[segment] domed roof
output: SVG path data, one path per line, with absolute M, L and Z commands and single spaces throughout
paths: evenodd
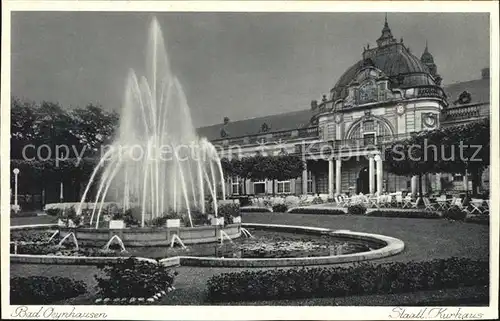
M 410 52 L 410 51 L 402 42 L 398 42 L 394 39 L 386 21 L 383 28 L 381 37 L 377 40 L 378 46 L 372 49 L 365 49 L 363 53 L 363 58 L 347 69 L 337 82 L 331 92 L 332 100 L 346 97 L 347 88 L 356 77 L 359 71 L 368 66 L 374 67 L 382 71 L 385 75 L 391 81 L 391 85 L 402 88 L 415 86 L 428 85 L 436 85 L 428 67 L 418 58 Z M 427 52 L 431 57 L 433 59 L 431 54 Z

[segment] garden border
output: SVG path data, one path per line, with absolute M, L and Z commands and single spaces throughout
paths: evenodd
M 334 256 L 310 257 L 288 258 L 219 258 L 209 257 L 179 256 L 161 259 L 157 261 L 153 259 L 136 257 L 138 259 L 158 262 L 166 267 L 179 266 L 224 267 L 272 267 L 317 265 L 334 264 L 363 261 L 377 259 L 394 255 L 403 251 L 405 246 L 403 241 L 399 239 L 383 235 L 350 231 L 348 230 L 333 230 L 325 228 L 274 224 L 242 223 L 241 227 L 254 227 L 266 229 L 273 229 L 310 234 L 330 235 L 339 237 L 370 241 L 385 244 L 382 248 L 366 252 L 356 253 Z M 25 254 L 10 254 L 11 263 L 26 264 L 49 264 L 84 265 L 111 264 L 120 259 L 126 259 L 126 257 L 90 257 L 68 256 L 29 255 Z M 23 226 L 17 226 L 17 229 L 22 229 Z

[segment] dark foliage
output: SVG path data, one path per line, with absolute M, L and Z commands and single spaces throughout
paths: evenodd
M 338 209 L 330 208 L 324 207 L 326 208 L 319 208 L 301 207 L 297 207 L 290 210 L 289 213 L 308 214 L 329 215 L 343 215 L 347 214 L 343 211 Z
M 97 292 L 100 297 L 113 299 L 117 298 L 132 297 L 141 298 L 139 297 L 148 298 L 161 291 L 165 291 L 173 285 L 175 275 L 177 275 L 177 272 L 173 272 L 163 266 L 162 264 L 143 261 L 133 258 L 121 260 L 114 264 L 100 267 L 106 276 L 102 278 L 96 275 L 95 278 L 97 282 Z
M 355 205 L 350 205 L 348 208 L 348 214 L 355 215 L 362 215 L 366 214 L 367 210 L 367 209 L 364 205 L 360 204 L 353 204 Z
M 388 217 L 409 218 L 416 218 L 437 219 L 442 217 L 436 212 L 420 211 L 391 211 L 380 209 L 381 210 L 377 210 L 366 213 L 367 216 L 382 217 Z
M 14 305 L 30 305 L 53 304 L 59 301 L 81 295 L 87 292 L 86 286 L 84 282 L 79 280 L 74 280 L 63 277 L 29 276 L 31 277 L 15 277 L 10 279 L 10 303 Z
M 286 212 L 288 210 L 288 206 L 285 204 L 274 204 L 272 208 L 273 212 Z
M 489 262 L 460 258 L 449 258 L 422 262 L 390 263 L 377 264 L 367 263 L 356 264 L 350 267 L 318 268 L 298 268 L 283 270 L 266 270 L 225 273 L 211 277 L 207 282 L 208 294 L 208 299 L 213 302 L 228 301 L 248 301 L 326 297 L 340 297 L 352 295 L 383 294 L 403 293 L 428 290 L 436 290 L 469 286 L 485 285 L 489 284 Z
M 466 217 L 467 213 L 466 212 L 461 210 L 458 206 L 452 206 L 444 211 L 443 214 L 443 218 L 449 219 L 452 220 L 463 221 Z

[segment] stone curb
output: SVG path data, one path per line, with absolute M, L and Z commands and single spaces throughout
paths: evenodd
M 403 241 L 395 238 L 377 234 L 355 232 L 344 230 L 338 230 L 336 231 L 325 228 L 272 224 L 242 223 L 242 227 L 252 227 L 281 230 L 295 232 L 318 234 L 322 235 L 327 234 L 347 238 L 351 238 L 384 244 L 386 245 L 379 249 L 365 252 L 333 256 L 291 258 L 224 258 L 206 257 L 180 256 L 162 259 L 158 261 L 153 259 L 136 257 L 136 259 L 162 264 L 167 267 L 178 266 L 229 267 L 274 267 L 337 264 L 377 259 L 394 255 L 403 251 L 405 246 Z M 10 254 L 11 263 L 26 264 L 50 264 L 83 265 L 111 264 L 120 259 L 125 259 L 128 257 L 78 257 L 60 256 L 17 254 Z

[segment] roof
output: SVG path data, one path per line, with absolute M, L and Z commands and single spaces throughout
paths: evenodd
M 224 129 L 229 137 L 237 137 L 253 135 L 261 133 L 261 126 L 265 123 L 270 127 L 269 132 L 298 129 L 310 126 L 310 121 L 314 112 L 310 109 L 297 111 L 236 121 L 231 121 L 225 125 L 221 123 L 198 128 L 198 135 L 205 137 L 210 140 L 221 139 L 221 130 Z M 473 80 L 451 84 L 443 87 L 447 95 L 450 106 L 454 106 L 453 102 L 457 100 L 459 96 L 464 90 L 471 94 L 471 104 L 489 102 L 490 84 L 490 79 L 477 79 Z
M 457 101 L 461 93 L 465 91 L 469 93 L 471 99 L 470 104 L 485 103 L 490 103 L 490 78 L 485 79 L 479 79 L 468 81 L 455 83 L 444 86 L 443 88 L 448 98 L 448 101 L 451 107 L 455 106 L 454 102 Z
M 313 112 L 310 108 L 306 110 L 302 110 L 267 116 L 235 121 L 230 121 L 225 125 L 222 123 L 198 128 L 197 131 L 199 136 L 205 137 L 210 140 L 221 139 L 221 131 L 223 128 L 229 137 L 238 137 L 259 134 L 263 124 L 267 124 L 269 129 L 268 132 L 272 132 L 297 129 L 307 127 L 309 127 Z
M 401 43 L 398 43 L 380 48 L 371 49 L 369 54 L 365 55 L 365 59 L 360 60 L 346 70 L 337 82 L 332 90 L 332 94 L 334 94 L 334 99 L 342 98 L 343 94 L 342 90 L 349 85 L 351 81 L 355 78 L 358 72 L 365 67 L 367 63 L 381 70 L 388 78 L 395 78 L 400 75 L 405 75 L 402 85 L 406 87 L 424 85 L 434 85 L 429 69 Z

